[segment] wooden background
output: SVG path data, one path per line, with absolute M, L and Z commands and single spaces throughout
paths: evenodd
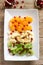
M 40 46 L 40 59 L 37 61 L 30 61 L 24 62 L 26 61 L 22 62 L 23 61 L 20 62 L 16 61 L 18 62 L 13 61 L 9 62 L 11 61 L 4 61 L 4 49 L 3 51 L 4 45 L 4 40 L 3 42 L 4 36 L 4 9 L 5 11 L 4 6 L 4 0 L 0 0 L 0 65 L 43 65 L 43 8 L 42 10 L 38 10 L 39 12 L 39 34 L 40 44 L 39 42 Z M 28 4 L 27 4 L 26 8 L 35 8 L 34 5 L 34 0 L 30 0 L 32 1 Z

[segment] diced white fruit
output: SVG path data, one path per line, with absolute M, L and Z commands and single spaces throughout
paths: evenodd
M 19 36 L 21 35 L 17 32 L 14 32 L 12 35 L 12 37 Z
M 9 39 L 9 41 L 13 42 L 17 42 L 16 41 L 15 39 Z
M 21 38 L 28 35 L 27 34 L 27 33 L 22 33 Z
M 21 39 L 22 42 L 30 42 L 30 40 L 25 38 L 26 39 Z
M 21 41 L 21 37 L 18 36 L 17 39 L 19 41 Z
M 26 32 L 31 34 L 32 35 L 34 34 L 32 33 L 34 32 L 30 31 L 27 30 Z

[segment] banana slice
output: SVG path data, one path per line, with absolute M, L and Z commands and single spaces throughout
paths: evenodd
M 15 42 L 18 42 L 14 39 L 9 39 L 9 41 L 17 43 Z
M 12 35 L 13 38 L 17 36 L 21 36 L 20 35 L 18 32 L 14 32 Z

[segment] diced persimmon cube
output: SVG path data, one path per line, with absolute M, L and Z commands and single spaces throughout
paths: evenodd
M 26 18 L 26 22 L 27 21 L 31 23 L 33 20 L 32 18 L 27 16 Z
M 32 26 L 25 26 L 24 29 L 24 31 L 28 30 L 32 30 Z
M 10 22 L 14 22 L 15 19 L 13 17 L 10 21 Z
M 30 25 L 31 26 L 27 26 L 27 30 L 32 30 L 32 26 Z
M 18 25 L 17 30 L 18 32 L 22 32 L 22 28 L 19 26 Z
M 18 26 L 18 23 L 16 22 L 14 22 L 14 27 L 15 25 Z
M 11 21 L 9 24 L 9 29 L 12 31 L 16 30 L 15 29 Z

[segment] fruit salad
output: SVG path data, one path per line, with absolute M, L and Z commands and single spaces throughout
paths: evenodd
M 8 50 L 10 54 L 15 55 L 33 55 L 32 45 L 33 43 L 34 38 L 33 38 L 32 25 L 31 24 L 33 20 L 32 17 L 26 16 L 27 17 L 15 16 L 11 19 L 10 19 L 8 27 L 9 27 L 8 40 Z

